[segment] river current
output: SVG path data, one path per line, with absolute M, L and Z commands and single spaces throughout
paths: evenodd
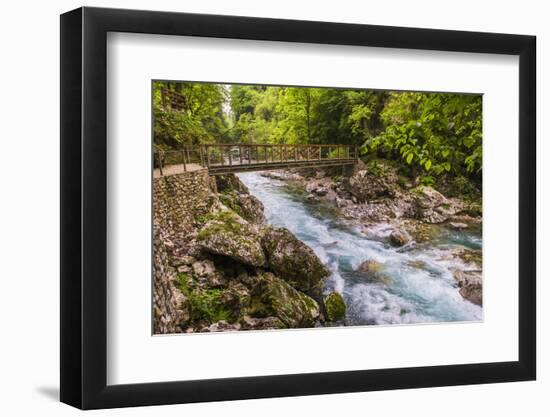
M 459 294 L 451 269 L 464 266 L 461 261 L 448 255 L 452 249 L 461 246 L 481 248 L 481 235 L 470 232 L 449 232 L 427 245 L 419 245 L 405 250 L 395 248 L 378 239 L 368 238 L 356 224 L 341 218 L 333 207 L 325 204 L 307 202 L 304 194 L 294 190 L 282 181 L 264 177 L 257 173 L 239 174 L 240 179 L 247 185 L 251 193 L 263 203 L 268 223 L 272 225 L 286 227 L 313 250 L 331 272 L 326 291 L 336 290 L 343 295 L 347 306 L 346 325 L 398 324 L 461 321 L 478 321 L 482 319 L 482 308 L 466 300 Z M 366 274 L 355 272 L 359 265 L 368 259 L 381 264 L 383 280 L 371 280 Z M 388 225 L 380 224 L 376 231 L 379 237 L 391 231 Z

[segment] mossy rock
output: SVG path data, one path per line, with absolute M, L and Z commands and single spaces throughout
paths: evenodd
M 258 285 L 255 289 L 249 313 L 251 317 L 277 317 L 287 328 L 303 328 L 314 327 L 316 322 L 320 315 L 319 306 L 315 300 L 303 293 L 295 289 L 286 282 L 270 273 L 266 273 L 261 278 Z
M 260 241 L 260 237 L 255 229 L 233 211 L 227 210 L 211 216 L 208 221 L 199 232 L 197 239 L 202 249 L 213 254 L 225 256 L 244 264 L 256 267 L 266 267 L 267 261 Z
M 295 288 L 315 298 L 320 298 L 326 279 L 330 274 L 329 270 L 323 265 L 312 249 L 294 236 L 290 231 L 285 228 L 270 228 L 265 229 L 262 244 L 267 255 L 268 268 Z
M 384 267 L 383 263 L 377 261 L 370 259 L 372 260 L 367 260 L 361 263 L 356 270 L 357 272 L 361 272 L 369 274 L 373 274 L 382 271 L 383 267 Z
M 229 174 L 225 175 L 221 175 L 215 176 L 215 179 L 218 192 L 222 193 L 226 192 L 235 191 L 239 193 L 244 193 L 248 195 L 249 191 L 245 184 L 234 174 Z
M 329 321 L 339 321 L 344 319 L 346 311 L 346 306 L 342 295 L 337 292 L 332 292 L 325 297 L 324 302 L 327 319 Z
M 182 294 L 187 298 L 190 309 L 190 321 L 194 322 L 203 321 L 210 323 L 216 322 L 222 320 L 229 321 L 233 321 L 238 318 L 227 306 L 224 297 L 224 291 L 220 289 L 201 289 L 193 284 L 191 278 L 186 274 L 179 274 L 178 278 L 179 282 L 178 287 Z
M 235 191 L 230 191 L 220 194 L 219 195 L 220 201 L 226 206 L 251 223 L 264 224 L 266 220 L 264 213 L 264 207 L 260 200 L 249 194 L 240 194 Z

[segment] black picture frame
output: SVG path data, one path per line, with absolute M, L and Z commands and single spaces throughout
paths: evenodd
M 61 15 L 61 358 L 61 401 L 79 408 L 87 409 L 291 396 L 533 380 L 536 376 L 536 132 L 536 38 L 532 36 L 272 19 L 96 8 L 84 7 Z M 121 32 L 277 41 L 515 55 L 519 56 L 519 295 L 519 361 L 506 362 L 266 376 L 108 386 L 106 382 L 107 368 L 107 272 L 107 182 L 106 41 L 108 32 Z

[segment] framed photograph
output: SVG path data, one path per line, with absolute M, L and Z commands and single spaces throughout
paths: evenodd
M 535 37 L 531 36 L 83 7 L 61 15 L 61 402 L 87 409 L 533 380 L 536 375 Z

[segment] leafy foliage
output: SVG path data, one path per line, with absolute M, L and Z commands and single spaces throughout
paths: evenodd
M 466 175 L 480 175 L 482 166 L 481 96 L 434 93 L 392 93 L 381 113 L 381 117 L 386 127 L 382 133 L 365 141 L 362 149 L 365 153 L 376 152 L 391 158 L 400 159 L 414 170 L 424 171 L 425 181 L 433 182 L 433 177 L 448 173 Z
M 367 161 L 380 157 L 398 162 L 409 177 L 419 176 L 422 183 L 428 185 L 436 184 L 439 178 L 460 176 L 479 182 L 482 174 L 482 96 L 443 93 L 395 92 L 326 88 L 308 88 L 190 83 L 174 83 L 154 82 L 154 124 L 155 146 L 176 149 L 185 144 L 222 142 L 247 143 L 333 143 L 358 145 Z M 185 107 L 173 109 L 162 94 L 162 88 L 176 92 L 185 98 Z
M 154 142 L 155 146 L 162 149 L 177 149 L 186 144 L 215 143 L 226 136 L 229 124 L 223 111 L 223 105 L 226 100 L 227 92 L 223 86 L 214 84 L 194 83 L 176 83 L 154 82 L 153 87 Z M 175 110 L 166 90 L 174 93 L 183 98 Z

